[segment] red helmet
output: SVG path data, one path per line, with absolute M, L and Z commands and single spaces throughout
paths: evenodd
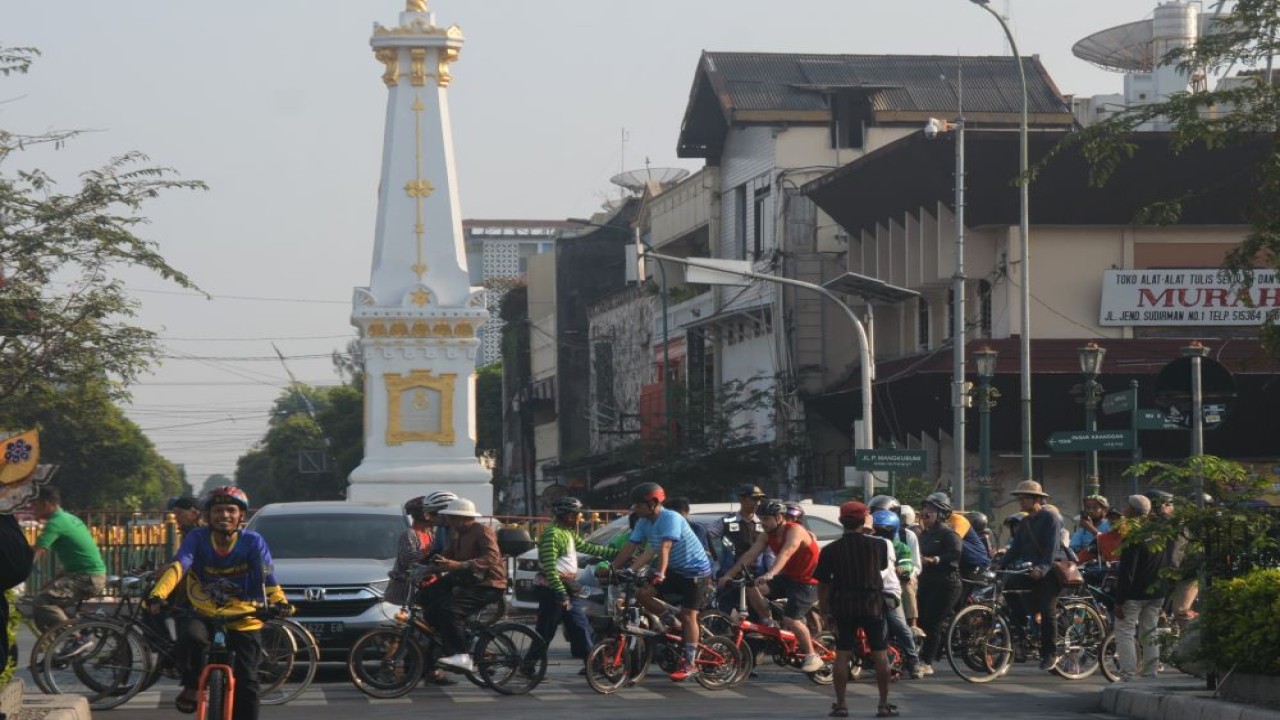
M 648 482 L 637 486 L 631 492 L 630 497 L 633 503 L 641 503 L 655 500 L 660 503 L 665 502 L 666 498 L 664 490 L 659 484 Z
M 234 504 L 240 507 L 242 511 L 248 512 L 249 506 L 249 500 L 246 493 L 236 486 L 223 486 L 211 490 L 206 497 L 203 508 L 207 511 L 217 504 Z

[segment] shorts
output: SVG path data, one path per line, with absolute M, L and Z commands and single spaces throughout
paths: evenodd
M 802 620 L 806 614 L 817 602 L 817 585 L 801 583 L 783 576 L 775 576 L 770 583 L 768 596 L 772 598 L 785 598 L 787 602 L 784 611 L 784 617 L 793 620 Z
M 670 571 L 655 588 L 661 598 L 673 604 L 679 604 L 686 609 L 700 609 L 704 607 L 711 596 L 712 583 L 710 575 L 692 578 Z
M 855 650 L 857 639 L 857 629 L 862 628 L 865 632 L 869 648 L 873 651 L 882 651 L 887 649 L 887 624 L 885 618 L 881 616 L 862 616 L 836 617 L 835 647 L 837 651 L 851 652 Z

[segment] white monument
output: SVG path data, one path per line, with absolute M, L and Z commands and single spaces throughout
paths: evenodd
M 475 457 L 474 390 L 478 329 L 488 317 L 481 289 L 470 287 L 462 232 L 447 99 L 451 63 L 457 60 L 464 40 L 459 27 L 438 28 L 425 0 L 409 0 L 395 27 L 375 25 L 370 44 L 383 67 L 388 99 L 370 286 L 354 290 L 352 323 L 359 328 L 365 363 L 365 454 L 361 465 L 350 474 L 349 500 L 398 504 L 413 496 L 436 490 L 449 490 L 474 501 L 481 512 L 492 512 L 490 476 Z

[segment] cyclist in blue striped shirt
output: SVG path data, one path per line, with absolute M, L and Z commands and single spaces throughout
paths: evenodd
M 661 506 L 666 498 L 664 489 L 655 483 L 643 483 L 631 492 L 634 510 L 640 518 L 630 536 L 628 543 L 613 562 L 615 569 L 632 559 L 632 569 L 639 572 L 656 556 L 656 576 L 652 585 L 637 588 L 637 599 L 652 612 L 663 614 L 665 609 L 660 599 L 673 600 L 678 594 L 681 605 L 680 617 L 685 645 L 684 661 L 669 676 L 672 680 L 682 681 L 692 674 L 699 640 L 698 612 L 709 596 L 711 587 L 711 567 L 708 556 L 685 518 L 678 513 Z M 676 620 L 668 613 L 662 618 L 667 624 L 674 625 Z M 636 551 L 644 548 L 637 557 Z

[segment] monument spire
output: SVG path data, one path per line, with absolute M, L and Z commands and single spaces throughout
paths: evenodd
M 460 214 L 447 95 L 452 79 L 450 65 L 458 59 L 465 38 L 458 26 L 438 27 L 426 0 L 408 0 L 396 26 L 375 25 L 371 42 L 388 94 L 370 286 L 355 289 L 352 322 L 359 329 L 365 366 L 365 451 L 363 463 L 351 474 L 348 499 L 399 504 L 429 489 L 448 489 L 472 500 L 486 513 L 492 504 L 489 476 L 475 457 L 472 401 L 478 330 L 488 316 L 481 289 L 470 286 Z

